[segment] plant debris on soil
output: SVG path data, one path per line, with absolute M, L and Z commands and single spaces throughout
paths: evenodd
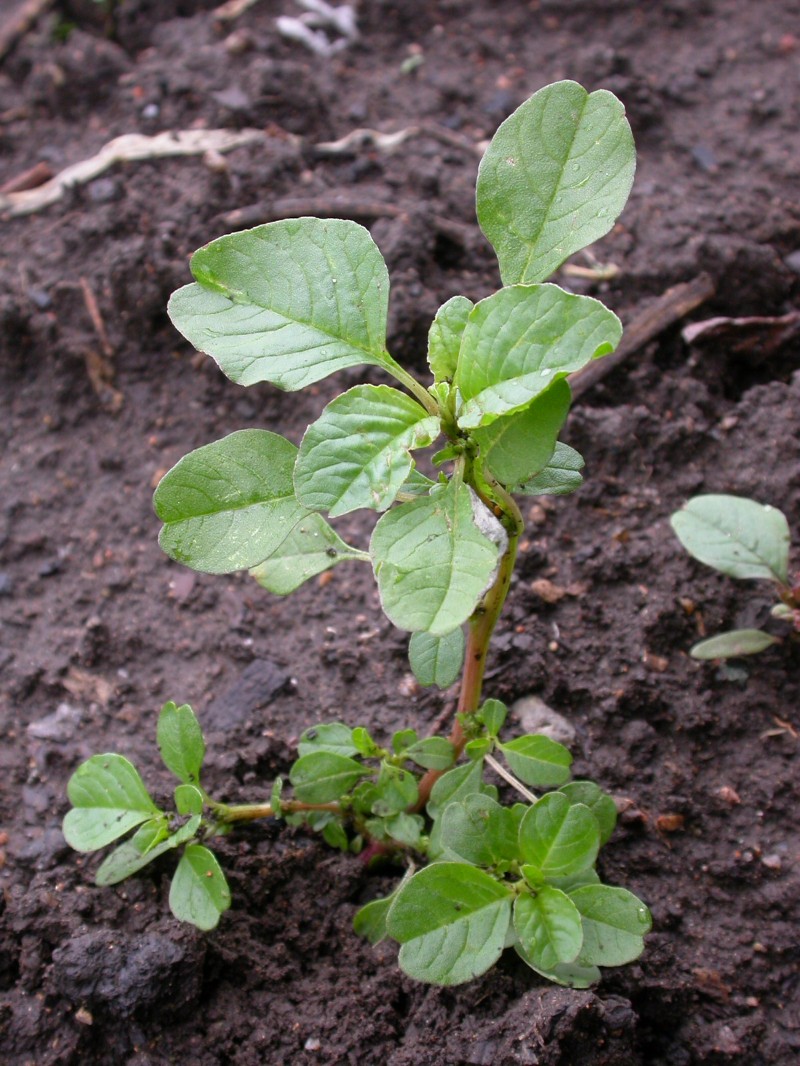
M 747 662 L 695 664 L 687 649 L 707 631 L 769 623 L 770 590 L 723 578 L 689 559 L 668 527 L 668 515 L 697 492 L 731 492 L 776 505 L 800 531 L 800 213 L 797 178 L 800 155 L 800 4 L 795 0 L 605 0 L 405 0 L 354 4 L 358 34 L 320 57 L 276 24 L 305 10 L 292 0 L 219 5 L 207 0 L 119 0 L 112 13 L 90 0 L 42 3 L 33 22 L 11 25 L 27 5 L 15 0 L 0 12 L 0 258 L 0 731 L 0 1057 L 7 1064 L 262 1064 L 652 1066 L 795 1064 L 800 1056 L 799 652 L 789 641 Z M 575 291 L 597 293 L 628 322 L 637 321 L 671 287 L 707 276 L 702 302 L 647 334 L 620 366 L 581 393 L 564 438 L 587 456 L 586 486 L 572 498 L 527 502 L 525 547 L 489 667 L 485 693 L 515 704 L 514 724 L 523 728 L 534 697 L 568 720 L 576 771 L 614 794 L 622 813 L 601 872 L 648 902 L 655 922 L 643 956 L 582 993 L 547 984 L 514 957 L 468 986 L 447 990 L 413 984 L 398 971 L 391 945 L 374 948 L 351 932 L 352 913 L 391 882 L 311 837 L 264 824 L 232 834 L 218 848 L 233 890 L 233 907 L 212 935 L 177 924 L 167 910 L 168 864 L 107 890 L 92 884 L 98 860 L 69 852 L 61 834 L 68 777 L 89 754 L 115 749 L 131 757 L 157 795 L 171 787 L 152 741 L 163 701 L 191 702 L 207 732 L 209 786 L 220 799 L 264 802 L 303 728 L 332 718 L 363 722 L 380 738 L 409 723 L 429 731 L 453 709 L 452 693 L 418 690 L 409 675 L 405 637 L 383 620 L 369 570 L 343 566 L 282 602 L 244 576 L 212 577 L 183 570 L 160 554 L 150 492 L 161 474 L 189 449 L 248 425 L 278 430 L 296 441 L 336 388 L 363 379 L 362 369 L 289 397 L 266 385 L 242 391 L 184 343 L 165 317 L 168 293 L 188 280 L 188 254 L 223 232 L 293 213 L 338 214 L 368 223 L 392 274 L 390 349 L 401 362 L 424 369 L 427 327 L 438 305 L 456 292 L 478 300 L 498 285 L 496 261 L 474 222 L 473 189 L 481 148 L 503 118 L 542 84 L 566 77 L 617 93 L 627 107 L 640 155 L 633 197 L 613 232 L 556 278 Z M 231 135 L 197 154 L 127 158 L 62 189 L 59 198 L 18 215 L 11 205 L 120 137 L 199 136 L 200 130 Z M 345 523 L 343 531 L 363 545 L 369 531 Z M 683 327 L 715 318 L 720 325 L 682 335 Z

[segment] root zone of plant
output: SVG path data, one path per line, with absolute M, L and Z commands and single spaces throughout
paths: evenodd
M 580 1066 L 795 1063 L 798 1057 L 798 649 L 789 643 L 727 669 L 691 662 L 686 651 L 703 633 L 766 623 L 770 593 L 722 578 L 691 562 L 668 529 L 668 515 L 697 492 L 733 492 L 781 507 L 800 539 L 797 342 L 791 316 L 798 306 L 797 132 L 790 89 L 800 49 L 794 0 L 587 4 L 549 2 L 360 4 L 360 41 L 325 61 L 276 34 L 274 18 L 299 11 L 290 0 L 264 0 L 224 23 L 209 2 L 119 3 L 113 40 L 98 4 L 54 3 L 3 57 L 0 79 L 0 196 L 93 157 L 118 136 L 195 130 L 259 133 L 224 151 L 119 162 L 71 188 L 49 206 L 5 220 L 0 279 L 0 852 L 0 1045 L 9 1064 L 165 1063 L 554 1064 Z M 487 666 L 485 694 L 511 702 L 535 694 L 572 724 L 576 772 L 615 794 L 622 817 L 603 861 L 603 880 L 628 886 L 651 906 L 655 925 L 642 958 L 585 993 L 549 986 L 512 957 L 475 983 L 448 991 L 414 985 L 399 973 L 391 946 L 369 947 L 349 927 L 356 908 L 388 889 L 394 876 L 267 823 L 237 830 L 219 848 L 235 902 L 213 935 L 178 926 L 167 912 L 168 864 L 107 891 L 92 886 L 96 863 L 69 852 L 60 833 L 68 775 L 92 752 L 116 749 L 132 758 L 157 796 L 171 788 L 152 744 L 158 710 L 167 699 L 192 702 L 207 732 L 209 789 L 229 802 L 264 802 L 303 728 L 333 718 L 367 725 L 379 739 L 407 724 L 448 733 L 455 695 L 417 691 L 407 671 L 406 640 L 382 619 L 369 572 L 343 566 L 282 602 L 242 577 L 208 577 L 182 570 L 159 554 L 150 496 L 158 477 L 189 449 L 250 425 L 285 433 L 295 442 L 337 388 L 362 380 L 355 372 L 297 395 L 235 387 L 189 350 L 165 319 L 167 295 L 188 279 L 188 253 L 224 231 L 294 211 L 345 215 L 367 224 L 390 265 L 392 354 L 421 371 L 428 323 L 439 304 L 458 291 L 478 300 L 496 287 L 494 259 L 475 226 L 472 199 L 479 146 L 530 91 L 563 76 L 623 98 L 636 135 L 640 165 L 630 207 L 594 255 L 618 271 L 607 281 L 583 258 L 557 280 L 601 297 L 630 323 L 671 286 L 709 276 L 712 288 L 688 316 L 768 319 L 688 344 L 674 322 L 579 398 L 564 438 L 587 457 L 586 486 L 570 499 L 526 501 L 519 565 Z M 354 129 L 407 133 L 398 146 Z M 345 519 L 341 532 L 363 545 L 367 532 Z

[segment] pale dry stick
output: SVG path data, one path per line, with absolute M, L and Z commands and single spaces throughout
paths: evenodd
M 226 0 L 228 1 L 213 11 L 213 18 L 218 21 L 224 22 L 233 21 L 260 1 L 258 0 Z
M 267 141 L 268 135 L 262 131 L 254 129 L 234 130 L 217 129 L 213 130 L 195 130 L 169 131 L 150 136 L 139 134 L 126 134 L 109 141 L 96 155 L 65 168 L 51 180 L 33 189 L 0 196 L 0 212 L 10 217 L 32 213 L 59 201 L 67 189 L 92 180 L 110 167 L 120 162 L 151 160 L 155 158 L 196 155 L 208 152 L 226 152 L 243 145 Z
M 16 43 L 53 4 L 55 0 L 23 0 L 0 27 L 0 61 L 12 50 Z

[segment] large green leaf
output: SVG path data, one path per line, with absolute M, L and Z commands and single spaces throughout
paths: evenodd
M 93 851 L 104 847 L 159 812 L 134 766 L 121 755 L 110 753 L 93 756 L 77 768 L 67 784 L 68 797 L 73 806 L 64 819 L 63 832 L 67 843 L 76 850 L 84 852 Z
M 298 449 L 283 437 L 265 430 L 250 429 L 239 431 L 185 455 L 160 481 L 154 496 L 155 511 L 164 523 L 158 542 L 169 556 L 197 570 L 213 573 L 225 573 L 257 566 L 276 550 L 306 511 L 296 499 L 292 475 Z
M 607 842 L 613 833 L 617 820 L 617 809 L 613 798 L 607 793 L 603 792 L 596 783 L 588 780 L 575 780 L 561 786 L 558 790 L 566 796 L 572 805 L 580 803 L 589 808 L 597 820 L 600 836 L 601 845 Z
M 572 962 L 579 954 L 583 940 L 581 916 L 576 906 L 564 892 L 544 883 L 534 893 L 519 895 L 514 908 L 514 923 L 517 934 L 527 956 L 533 965 L 542 970 L 549 970 L 560 964 Z
M 202 845 L 192 844 L 185 849 L 172 880 L 169 897 L 170 908 L 177 919 L 191 923 L 205 932 L 215 928 L 222 913 L 230 907 L 231 895 L 224 875 L 214 854 Z
M 251 574 L 260 585 L 276 595 L 287 595 L 311 578 L 347 560 L 369 561 L 369 555 L 344 542 L 322 516 L 315 512 L 309 512 L 300 519 L 280 545 L 260 564 L 251 570 Z
M 429 331 L 428 342 L 428 361 L 436 382 L 452 380 L 457 367 L 460 344 L 468 316 L 473 306 L 472 302 L 464 296 L 454 296 L 439 308 Z
M 520 854 L 536 874 L 544 878 L 569 876 L 591 867 L 596 859 L 600 844 L 600 833 L 596 818 L 588 808 L 581 804 L 571 805 L 567 796 L 556 792 L 547 794 L 528 810 L 521 822 L 519 833 Z
M 635 959 L 640 955 L 644 947 L 643 937 L 651 929 L 652 921 L 648 908 L 634 895 L 626 889 L 598 884 L 583 886 L 568 893 L 582 917 L 583 931 L 583 945 L 580 952 L 580 962 L 586 965 L 613 966 L 622 965 Z
M 482 787 L 483 766 L 483 760 L 475 760 L 457 766 L 443 774 L 434 784 L 427 807 L 427 812 L 432 819 L 437 819 L 440 814 L 450 803 L 462 800 L 466 797 L 480 792 Z
M 762 505 L 751 499 L 722 494 L 710 494 L 693 497 L 671 519 L 672 527 L 685 548 L 693 557 L 725 574 L 737 578 L 768 579 L 787 585 L 790 536 L 787 520 L 781 511 L 768 505 Z
M 499 418 L 484 428 L 475 430 L 472 435 L 480 447 L 481 455 L 494 476 L 513 491 L 541 472 L 552 458 L 560 431 L 568 413 L 571 400 L 571 392 L 566 380 L 560 378 L 526 408 L 516 413 Z
M 199 781 L 202 764 L 206 748 L 200 725 L 191 707 L 187 704 L 180 706 L 169 700 L 162 708 L 157 725 L 157 743 L 164 763 L 184 784 L 195 784 Z
M 190 260 L 196 282 L 174 292 L 169 304 L 169 314 L 176 327 L 196 348 L 211 355 L 228 377 L 244 386 L 265 380 L 292 392 L 344 368 L 359 364 L 392 365 L 384 349 L 389 281 L 383 257 L 366 229 L 349 220 L 301 218 L 277 221 L 245 231 L 224 236 L 203 247 Z
M 319 419 L 308 428 L 301 443 L 294 473 L 294 481 L 298 499 L 311 510 L 328 512 L 332 518 L 361 507 L 385 511 L 394 500 L 414 466 L 409 450 L 429 445 L 440 434 L 439 419 L 428 414 L 415 399 L 389 386 L 359 385 L 336 397 L 324 410 Z
M 460 392 L 462 406 L 457 416 L 460 426 L 472 429 L 487 425 L 499 416 L 521 411 L 559 378 L 579 369 L 592 360 L 613 351 L 621 337 L 622 327 L 617 316 L 597 300 L 568 293 L 555 284 L 515 285 L 501 289 L 475 305 L 469 316 L 463 336 L 455 382 Z
M 441 985 L 453 985 L 465 982 L 489 969 L 497 960 L 502 952 L 510 919 L 512 893 L 507 887 L 479 869 L 459 863 L 436 863 L 420 871 L 401 887 L 387 915 L 386 926 L 388 933 L 402 944 L 399 959 L 401 968 L 413 978 Z
M 373 531 L 370 550 L 383 608 L 390 620 L 401 629 L 427 631 L 437 636 L 450 633 L 469 617 L 492 580 L 504 534 L 500 525 L 466 485 L 452 480 L 446 487 L 390 511 L 381 518 Z
M 576 82 L 562 81 L 539 90 L 499 126 L 481 163 L 477 183 L 477 212 L 480 225 L 497 254 L 504 284 L 539 282 L 551 275 L 567 257 L 603 236 L 611 229 L 628 199 L 635 171 L 635 148 L 622 103 L 603 89 L 589 94 Z
M 583 478 L 580 472 L 585 464 L 583 457 L 576 450 L 562 442 L 556 442 L 555 449 L 549 461 L 543 469 L 523 484 L 515 486 L 514 491 L 519 494 L 528 495 L 563 495 L 573 492 L 581 486 Z
M 409 645 L 409 663 L 418 682 L 425 687 L 435 685 L 443 689 L 449 687 L 460 675 L 464 659 L 465 641 L 463 630 L 459 628 L 438 637 L 424 631 L 419 631 L 412 634 Z

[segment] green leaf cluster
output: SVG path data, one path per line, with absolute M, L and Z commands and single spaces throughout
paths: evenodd
M 747 498 L 722 494 L 709 494 L 691 498 L 670 520 L 673 529 L 684 548 L 696 559 L 726 575 L 739 579 L 766 580 L 776 585 L 782 601 L 773 608 L 773 616 L 798 624 L 800 603 L 788 577 L 790 541 L 788 521 L 780 510 Z M 780 639 L 760 629 L 740 629 L 722 633 L 692 646 L 691 657 L 702 660 L 724 659 L 755 654 L 777 643 Z
M 497 736 L 507 709 L 497 700 L 489 700 L 475 717 L 481 733 L 470 742 L 475 758 L 448 771 L 435 784 L 428 807 L 433 826 L 428 845 L 429 866 L 407 875 L 392 896 L 366 904 L 355 917 L 355 928 L 373 942 L 389 937 L 400 943 L 400 967 L 415 979 L 443 985 L 464 983 L 491 968 L 505 948 L 512 947 L 534 970 L 555 982 L 583 989 L 600 978 L 599 966 L 618 966 L 637 958 L 652 920 L 645 905 L 627 890 L 602 884 L 594 868 L 599 849 L 609 839 L 616 821 L 616 808 L 610 797 L 591 781 L 570 781 L 570 755 L 561 745 L 542 736 L 522 736 L 502 743 Z M 488 769 L 497 767 L 491 752 L 496 751 L 513 773 L 502 773 L 528 801 L 502 805 L 496 787 L 484 781 Z M 536 798 L 524 786 L 553 789 Z
M 615 348 L 622 331 L 617 317 L 596 300 L 567 292 L 545 279 L 569 256 L 609 230 L 625 204 L 636 164 L 631 134 L 621 105 L 608 91 L 590 93 L 568 80 L 538 91 L 501 125 L 481 162 L 477 190 L 477 219 L 498 255 L 503 287 L 478 303 L 457 295 L 440 307 L 430 328 L 427 355 L 434 384 L 427 388 L 400 366 L 386 349 L 389 272 L 368 230 L 348 220 L 307 218 L 281 220 L 216 239 L 192 256 L 193 282 L 173 294 L 168 310 L 175 325 L 196 347 L 210 355 L 229 378 L 245 386 L 265 381 L 285 390 L 299 390 L 345 368 L 372 366 L 394 379 L 394 385 L 359 384 L 331 400 L 297 446 L 273 432 L 247 428 L 189 454 L 164 476 L 155 493 L 155 510 L 162 521 L 161 546 L 170 557 L 201 571 L 220 573 L 248 569 L 265 588 L 281 596 L 341 561 L 367 561 L 372 565 L 384 611 L 393 623 L 411 633 L 410 663 L 421 684 L 447 687 L 459 674 L 463 658 L 462 626 L 477 612 L 521 523 L 509 494 L 565 493 L 580 486 L 582 458 L 557 439 L 570 407 L 568 375 Z M 328 521 L 360 508 L 380 512 L 367 552 L 342 540 Z M 416 469 L 417 453 L 445 438 L 434 460 L 441 474 L 433 481 Z
M 209 828 L 203 813 L 206 804 L 213 804 L 199 784 L 206 743 L 191 706 L 167 702 L 159 714 L 156 739 L 165 766 L 182 782 L 174 790 L 175 813 L 170 815 L 155 804 L 135 767 L 125 757 L 114 753 L 95 755 L 83 763 L 69 779 L 67 790 L 72 807 L 63 820 L 63 832 L 67 843 L 78 851 L 90 852 L 102 849 L 136 829 L 135 833 L 113 850 L 100 865 L 96 875 L 97 885 L 113 885 L 128 877 L 166 853 L 182 847 L 183 851 L 172 879 L 169 901 L 174 916 L 207 931 L 214 928 L 231 901 L 229 887 L 213 853 L 200 842 Z

